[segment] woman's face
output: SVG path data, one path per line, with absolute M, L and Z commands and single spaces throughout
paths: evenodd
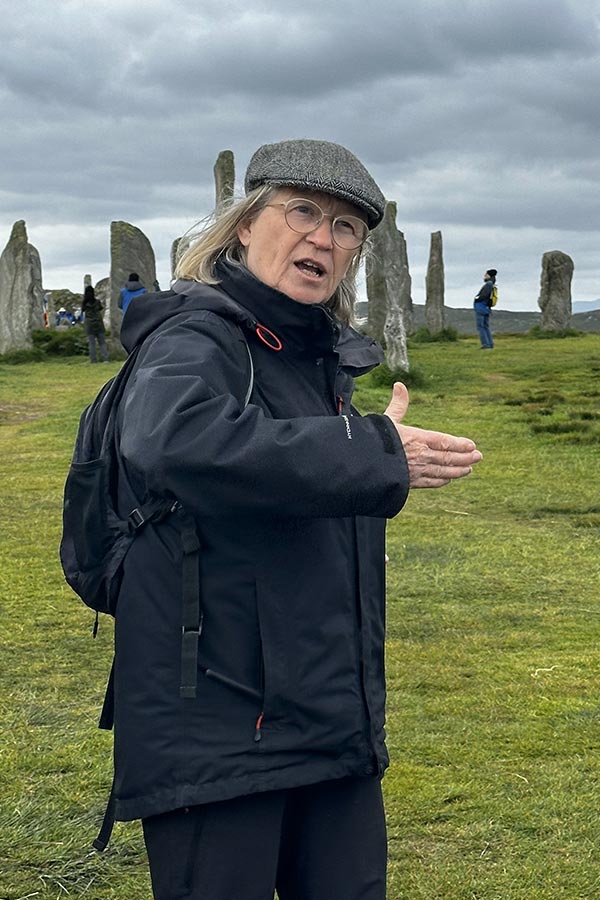
M 325 213 L 333 216 L 350 215 L 364 219 L 362 212 L 350 203 L 325 194 L 297 188 L 289 189 L 285 188 L 278 191 L 272 198 L 269 205 L 254 219 L 238 227 L 238 236 L 246 251 L 246 265 L 256 278 L 301 303 L 310 304 L 322 303 L 333 295 L 358 250 L 345 250 L 335 244 L 332 237 L 332 218 L 324 218 L 318 228 L 307 234 L 300 234 L 288 227 L 284 215 L 284 208 L 281 204 L 292 198 L 301 197 L 315 201 Z

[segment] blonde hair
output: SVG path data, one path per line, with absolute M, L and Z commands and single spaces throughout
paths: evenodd
M 185 246 L 175 266 L 175 278 L 188 279 L 211 285 L 220 283 L 215 271 L 216 262 L 222 258 L 233 265 L 246 266 L 245 248 L 240 242 L 237 232 L 240 225 L 255 218 L 263 211 L 280 188 L 264 184 L 251 192 L 243 199 L 216 210 L 205 222 L 205 226 L 197 236 L 185 234 L 181 241 Z M 344 277 L 331 297 L 324 303 L 341 323 L 350 324 L 357 296 L 356 280 L 361 260 L 363 246 L 355 254 Z

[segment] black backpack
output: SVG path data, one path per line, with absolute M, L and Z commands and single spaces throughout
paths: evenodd
M 175 513 L 181 530 L 185 531 L 188 518 L 181 504 L 172 496 L 149 496 L 130 510 L 126 518 L 119 516 L 116 492 L 118 467 L 116 440 L 116 420 L 118 407 L 137 359 L 141 345 L 137 345 L 133 350 L 116 376 L 105 384 L 93 402 L 85 409 L 80 418 L 73 455 L 64 490 L 63 528 L 60 546 L 60 559 L 66 580 L 87 606 L 96 612 L 95 634 L 100 613 L 115 614 L 123 561 L 135 538 L 148 523 L 156 523 Z M 241 327 L 231 324 L 242 336 L 249 358 L 249 383 L 242 405 L 247 406 L 253 388 L 254 374 L 252 357 Z
M 180 695 L 188 699 L 196 696 L 198 665 L 198 643 L 202 627 L 199 576 L 199 560 L 200 544 L 193 519 L 175 497 L 154 495 L 146 497 L 129 512 L 126 518 L 119 517 L 117 499 L 117 476 L 119 469 L 116 441 L 116 419 L 119 405 L 142 345 L 133 349 L 118 374 L 104 385 L 95 399 L 84 411 L 80 418 L 73 455 L 64 490 L 63 527 L 60 549 L 60 559 L 67 583 L 96 614 L 93 630 L 94 637 L 98 629 L 99 613 L 116 614 L 123 562 L 133 542 L 148 523 L 158 524 L 169 516 L 179 529 L 182 549 L 182 630 Z M 114 659 L 99 722 L 99 728 L 112 729 L 114 717 Z M 105 850 L 114 823 L 112 790 L 101 831 L 94 843 L 96 849 Z M 242 336 L 249 360 L 249 379 L 243 406 L 248 405 L 254 382 L 254 369 L 250 349 L 240 326 L 231 324 Z M 219 680 L 227 680 L 222 676 L 206 671 Z
M 96 612 L 95 635 L 98 624 L 98 613 L 115 614 L 122 564 L 133 541 L 145 524 L 162 519 L 176 509 L 174 498 L 154 497 L 132 509 L 125 520 L 118 516 L 116 498 L 116 475 L 118 467 L 115 442 L 115 425 L 118 406 L 139 353 L 139 345 L 132 352 L 117 375 L 105 384 L 95 399 L 84 411 L 80 419 L 73 456 L 64 490 L 63 529 L 60 547 L 60 558 L 66 580 L 87 606 Z

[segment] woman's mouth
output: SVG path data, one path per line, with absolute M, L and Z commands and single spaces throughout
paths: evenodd
M 312 260 L 304 259 L 294 263 L 297 268 L 304 274 L 310 277 L 318 279 L 322 278 L 326 274 L 324 268 Z

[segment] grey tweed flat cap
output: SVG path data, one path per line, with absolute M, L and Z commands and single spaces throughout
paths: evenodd
M 317 140 L 299 139 L 263 145 L 253 155 L 246 171 L 245 182 L 246 194 L 264 184 L 304 188 L 322 192 L 345 200 L 357 206 L 366 213 L 370 230 L 375 228 L 383 218 L 385 207 L 385 198 L 374 180 L 363 165 L 350 151 L 335 143 Z

